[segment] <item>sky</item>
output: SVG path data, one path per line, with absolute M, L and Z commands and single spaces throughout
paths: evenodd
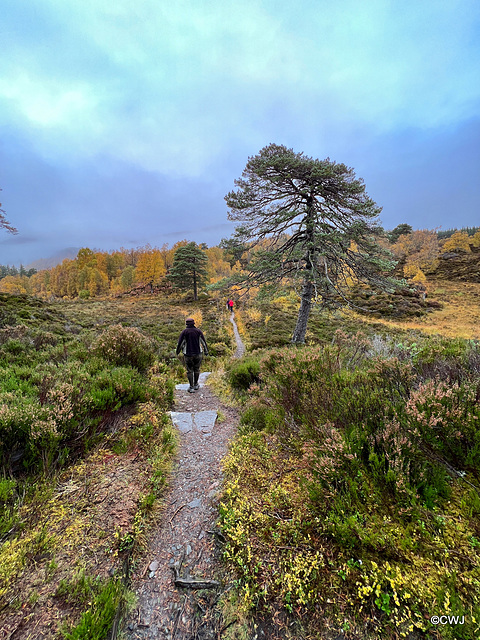
M 2 0 L 0 84 L 0 199 L 8 221 L 20 231 L 16 236 L 0 229 L 0 264 L 26 264 L 70 247 L 112 250 L 124 247 L 172 245 L 182 239 L 215 245 L 233 232 L 224 198 L 242 172 L 248 159 L 270 143 L 281 144 L 315 158 L 328 158 L 348 165 L 365 181 L 367 192 L 383 209 L 379 220 L 387 230 L 405 222 L 420 229 L 480 226 L 480 2 L 471 0 L 241 0 Z

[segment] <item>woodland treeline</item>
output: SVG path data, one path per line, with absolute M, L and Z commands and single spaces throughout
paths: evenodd
M 168 291 L 174 288 L 188 290 L 188 284 L 176 283 L 169 279 L 176 252 L 191 243 L 183 239 L 170 247 L 166 244 L 159 248 L 148 245 L 131 249 L 121 248 L 110 252 L 93 250 L 89 248 L 80 249 L 75 259 L 65 259 L 61 264 L 49 269 L 38 271 L 0 265 L 0 292 L 16 294 L 28 294 L 43 298 L 88 298 L 120 295 L 136 288 L 149 287 Z M 400 224 L 378 241 L 391 251 L 397 262 L 397 274 L 416 284 L 425 284 L 438 266 L 441 256 L 451 252 L 470 253 L 480 248 L 480 231 L 478 227 L 444 231 L 430 230 L 414 230 L 407 224 Z M 227 241 L 212 247 L 202 244 L 197 247 L 205 256 L 206 275 L 201 284 L 212 284 L 246 267 L 245 254 L 238 261 Z M 261 247 L 269 248 L 267 239 Z
M 131 249 L 121 248 L 112 252 L 96 251 L 86 248 L 80 249 L 75 259 L 66 259 L 60 264 L 52 268 L 33 273 L 8 273 L 9 266 L 1 271 L 0 291 L 17 294 L 29 294 L 44 298 L 52 297 L 87 298 L 119 295 L 141 286 L 161 287 L 167 290 L 172 286 L 167 277 L 172 269 L 176 252 L 189 244 L 187 240 L 177 242 L 171 248 L 164 244 L 161 248 L 148 245 Z M 231 268 L 224 258 L 224 251 L 218 247 L 209 248 L 205 245 L 199 245 L 198 250 L 206 256 L 207 272 L 206 277 L 210 282 L 230 274 Z

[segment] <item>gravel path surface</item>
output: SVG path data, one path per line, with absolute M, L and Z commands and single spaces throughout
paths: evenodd
M 236 323 L 234 319 L 235 314 L 233 312 L 230 317 L 230 321 L 233 326 L 234 334 L 237 347 L 235 353 L 233 357 L 235 358 L 239 358 L 243 356 L 245 352 L 245 347 L 241 339 Z
M 127 623 L 125 633 L 128 640 L 208 640 L 218 638 L 222 623 L 216 602 L 226 586 L 222 584 L 222 566 L 220 561 L 218 536 L 215 532 L 218 515 L 218 494 L 222 481 L 221 461 L 227 452 L 228 444 L 236 432 L 239 417 L 234 409 L 224 406 L 203 382 L 202 375 L 200 390 L 189 395 L 183 384 L 176 390 L 174 412 L 178 414 L 192 413 L 193 417 L 189 427 L 180 429 L 180 443 L 177 463 L 171 478 L 164 512 L 157 533 L 150 542 L 148 562 L 132 576 L 132 587 L 138 595 L 137 606 Z M 219 581 L 219 586 L 207 589 L 178 588 L 174 583 L 174 567 L 180 580 Z M 213 427 L 201 419 L 206 411 L 220 411 L 222 420 L 217 419 Z M 237 353 L 243 353 L 244 348 L 238 335 Z

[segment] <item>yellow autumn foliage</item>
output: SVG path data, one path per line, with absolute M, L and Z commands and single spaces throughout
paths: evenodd
M 441 249 L 443 253 L 450 251 L 457 251 L 459 250 L 468 253 L 472 252 L 469 244 L 470 238 L 466 232 L 457 231 L 449 238 L 445 241 Z

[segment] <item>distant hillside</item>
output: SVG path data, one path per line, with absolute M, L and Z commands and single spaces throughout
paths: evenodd
M 68 247 L 58 252 L 47 258 L 42 258 L 32 262 L 25 267 L 26 270 L 34 268 L 39 271 L 52 268 L 61 263 L 65 259 L 73 259 L 78 255 L 79 248 L 72 247 Z
M 440 263 L 434 273 L 435 277 L 453 281 L 476 282 L 480 282 L 480 247 L 471 247 L 471 253 L 467 253 L 457 250 L 445 253 L 440 255 Z

